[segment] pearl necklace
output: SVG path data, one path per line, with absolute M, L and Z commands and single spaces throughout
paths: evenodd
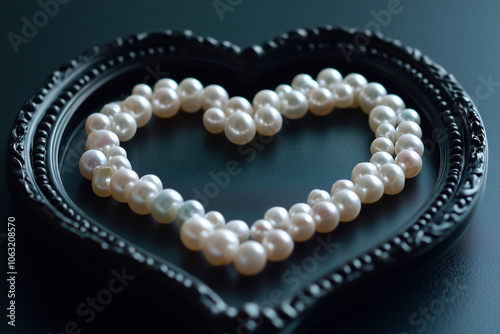
M 413 178 L 421 171 L 424 148 L 419 114 L 415 110 L 407 108 L 399 96 L 387 93 L 382 85 L 374 82 L 370 83 L 360 74 L 352 73 L 343 78 L 340 72 L 330 67 L 320 71 L 315 81 L 309 74 L 299 74 L 292 80 L 291 85 L 280 85 L 274 90 L 262 90 L 255 95 L 252 103 L 242 97 L 229 97 L 225 89 L 218 85 L 203 86 L 196 78 L 186 78 L 178 84 L 170 79 L 161 79 L 154 85 L 154 89 L 142 83 L 133 87 L 132 94 L 123 101 L 106 104 L 99 113 L 93 113 L 87 118 L 85 126 L 88 137 L 79 165 L 81 174 L 92 182 L 93 191 L 100 197 L 112 197 L 119 202 L 127 203 L 134 212 L 141 215 L 150 214 L 160 223 L 168 224 L 175 221 L 179 224 L 181 241 L 189 250 L 202 251 L 209 264 L 217 266 L 233 263 L 237 271 L 244 275 L 255 275 L 263 270 L 268 260 L 273 262 L 287 260 L 294 248 L 294 242 L 308 241 L 316 233 L 330 233 L 342 222 L 353 221 L 359 214 L 362 203 L 375 203 L 385 194 L 394 195 L 402 191 L 406 178 Z M 335 108 L 358 108 L 369 115 L 369 125 L 376 137 L 370 148 L 372 156 L 369 162 L 361 162 L 352 169 L 351 180 L 337 180 L 329 191 L 315 189 L 311 191 L 305 203 L 297 203 L 288 210 L 282 207 L 273 207 L 266 211 L 263 218 L 254 222 L 250 229 L 241 219 L 226 223 L 222 214 L 216 211 L 206 213 L 201 203 L 195 200 L 185 200 L 175 189 L 165 189 L 157 176 L 149 174 L 140 178 L 132 169 L 125 150 L 118 144 L 132 139 L 138 128 L 145 126 L 154 114 L 161 118 L 172 118 L 181 109 L 189 114 L 204 109 L 203 126 L 212 134 L 223 133 L 234 145 L 248 144 L 256 135 L 273 136 L 281 130 L 284 117 L 295 120 L 301 118 L 309 111 L 318 116 L 328 115 Z

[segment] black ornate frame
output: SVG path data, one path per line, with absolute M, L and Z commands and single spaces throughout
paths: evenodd
M 312 308 L 340 291 L 381 272 L 394 271 L 414 262 L 424 254 L 449 247 L 464 230 L 484 190 L 487 164 L 487 143 L 484 125 L 470 98 L 452 75 L 416 50 L 372 32 L 326 27 L 291 31 L 267 43 L 241 50 L 233 44 L 196 36 L 188 31 L 180 32 L 166 31 L 132 36 L 89 51 L 61 66 L 21 108 L 10 134 L 6 159 L 9 186 L 13 197 L 24 213 L 39 213 L 38 218 L 45 225 L 36 227 L 42 233 L 61 234 L 78 243 L 86 242 L 92 250 L 104 256 L 128 262 L 158 278 L 165 280 L 165 284 L 196 303 L 212 318 L 228 329 L 234 329 L 243 323 L 247 330 L 258 331 L 283 328 L 289 323 L 298 321 Z M 196 53 L 203 49 L 204 54 L 218 61 L 229 61 L 237 63 L 244 68 L 258 68 L 258 64 L 280 56 L 296 58 L 309 51 L 334 52 L 349 57 L 364 57 L 374 62 L 383 58 L 426 93 L 435 108 L 435 113 L 426 115 L 434 126 L 442 128 L 445 132 L 445 138 L 439 144 L 441 169 L 435 194 L 425 212 L 415 218 L 411 226 L 388 242 L 330 272 L 327 276 L 302 290 L 292 299 L 275 308 L 262 308 L 250 302 L 240 309 L 230 306 L 202 282 L 178 272 L 167 264 L 145 256 L 119 238 L 107 233 L 91 223 L 60 190 L 62 186 L 54 175 L 59 168 L 57 150 L 63 119 L 68 122 L 66 103 L 93 84 L 97 78 L 122 66 L 151 56 Z

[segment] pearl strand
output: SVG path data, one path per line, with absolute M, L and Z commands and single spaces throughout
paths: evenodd
M 172 79 L 161 79 L 152 88 L 142 83 L 134 86 L 131 95 L 123 101 L 106 104 L 99 113 L 93 113 L 86 119 L 85 128 L 88 136 L 79 166 L 82 175 L 92 181 L 93 192 L 100 197 L 112 197 L 119 202 L 127 203 L 134 212 L 141 215 L 150 214 L 160 223 L 169 224 L 175 221 L 179 224 L 181 241 L 189 250 L 202 251 L 207 261 L 216 267 L 233 263 L 238 272 L 244 275 L 255 275 L 263 270 L 267 261 L 275 262 L 287 259 L 293 251 L 295 242 L 308 241 L 316 233 L 330 233 L 342 222 L 352 221 L 360 214 L 361 204 L 375 203 L 385 194 L 394 195 L 404 190 L 405 178 L 413 178 L 421 171 L 424 148 L 419 114 L 415 110 L 406 108 L 404 101 L 398 96 L 391 94 L 379 83 L 369 82 L 360 74 L 352 73 L 344 77 L 334 68 L 326 68 L 319 73 L 315 81 L 309 74 L 300 74 L 294 77 L 290 85 L 281 84 L 274 90 L 262 90 L 255 95 L 251 103 L 243 97 L 230 97 L 225 89 L 218 85 L 204 86 L 195 78 L 186 78 L 178 84 Z M 302 118 L 309 111 L 316 116 L 325 116 L 337 108 L 358 108 L 367 114 L 369 126 L 376 136 L 370 147 L 371 157 L 370 162 L 361 162 L 353 168 L 350 179 L 337 180 L 328 191 L 317 189 L 311 190 L 305 203 L 294 204 L 289 210 L 276 206 L 266 211 L 263 218 L 255 221 L 251 227 L 241 220 L 226 221 L 223 215 L 215 210 L 207 213 L 201 203 L 195 200 L 185 200 L 176 190 L 165 188 L 157 176 L 150 174 L 139 177 L 132 168 L 125 150 L 118 145 L 133 138 L 138 128 L 145 126 L 154 115 L 161 118 L 171 118 L 181 110 L 191 114 L 204 109 L 203 124 L 208 133 L 223 134 L 235 145 L 248 144 L 256 135 L 273 136 L 282 129 L 283 116 L 293 120 Z

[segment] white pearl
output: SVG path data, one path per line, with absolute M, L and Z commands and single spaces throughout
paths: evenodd
M 112 175 L 111 168 L 107 166 L 100 166 L 94 169 L 92 183 L 92 188 L 95 194 L 100 197 L 108 197 L 111 195 L 110 190 L 110 179 Z
M 215 266 L 219 266 L 226 265 L 230 263 L 234 260 L 236 253 L 239 247 L 239 239 L 233 232 L 223 228 L 214 231 L 207 239 L 203 251 L 204 255 L 206 259 L 211 265 Z
M 255 111 L 263 107 L 268 106 L 272 107 L 276 109 L 279 109 L 280 105 L 280 98 L 277 93 L 271 90 L 262 90 L 257 93 L 254 97 L 252 104 Z
M 271 208 L 266 211 L 264 215 L 264 219 L 268 221 L 272 224 L 275 229 L 278 229 L 287 230 L 290 224 L 290 222 L 288 212 L 285 208 L 277 206 Z
M 382 152 L 377 152 L 371 157 L 370 162 L 376 166 L 379 171 L 382 165 L 389 163 L 394 163 L 394 159 L 392 155 L 386 152 L 380 151 Z
M 154 90 L 155 91 L 159 89 L 164 87 L 169 88 L 175 90 L 177 90 L 178 86 L 177 82 L 172 79 L 168 78 L 164 78 L 157 81 L 153 88 Z
M 204 88 L 202 96 L 201 106 L 203 110 L 207 110 L 210 108 L 215 108 L 222 109 L 228 101 L 229 97 L 227 92 L 222 86 L 213 84 L 208 86 Z
M 378 171 L 375 165 L 371 163 L 367 162 L 361 162 L 356 165 L 353 169 L 351 175 L 351 179 L 354 184 L 356 184 L 358 178 L 364 175 L 377 175 Z
M 275 107 L 269 106 L 264 106 L 259 108 L 254 115 L 255 126 L 258 133 L 264 136 L 272 136 L 276 134 L 281 130 L 283 122 L 283 118 L 279 112 Z
M 422 159 L 420 155 L 416 152 L 412 150 L 403 150 L 396 156 L 395 163 L 400 166 L 404 173 L 406 178 L 412 178 L 418 175 L 422 168 Z
M 331 188 L 330 195 L 332 196 L 337 192 L 344 189 L 350 190 L 354 191 L 355 187 L 354 183 L 350 180 L 344 179 L 342 179 L 335 182 L 334 182 Z
M 336 229 L 339 224 L 340 219 L 340 215 L 337 206 L 333 203 L 329 201 L 322 201 L 315 204 L 312 208 L 312 216 L 315 223 L 315 228 L 316 232 L 321 233 L 329 233 Z
M 113 132 L 108 130 L 97 130 L 90 133 L 87 138 L 85 145 L 86 150 L 94 149 L 101 150 L 108 149 L 114 146 L 119 146 L 119 139 L 117 135 Z
M 402 151 L 405 150 L 412 150 L 416 152 L 421 156 L 423 155 L 424 151 L 424 146 L 422 140 L 416 136 L 412 134 L 402 134 L 398 139 L 395 144 L 395 153 L 398 154 Z
M 297 74 L 293 79 L 291 83 L 292 88 L 297 91 L 299 91 L 303 94 L 307 96 L 310 91 L 315 88 L 319 88 L 319 85 L 310 75 L 306 74 Z
M 177 89 L 178 97 L 179 95 L 180 101 L 181 109 L 188 113 L 194 113 L 201 109 L 201 105 L 203 92 L 203 86 L 200 81 L 194 78 L 186 78 L 181 81 Z
M 137 123 L 134 117 L 127 113 L 120 113 L 113 118 L 111 125 L 111 129 L 118 137 L 121 142 L 125 142 L 130 140 L 135 136 L 137 129 Z
M 224 227 L 226 224 L 225 218 L 224 217 L 220 212 L 216 211 L 211 211 L 205 214 L 205 218 L 211 222 L 214 226 L 215 229 L 219 229 Z
M 203 124 L 206 130 L 210 133 L 215 134 L 219 134 L 223 132 L 225 127 L 226 117 L 225 113 L 221 109 L 213 107 L 215 108 L 210 108 L 205 111 L 203 115 Z
M 368 204 L 373 203 L 377 201 L 381 198 L 384 193 L 384 186 L 382 182 L 377 175 L 362 175 L 357 181 L 355 191 L 360 199 L 361 203 L 365 203 Z
M 249 240 L 240 245 L 235 255 L 234 261 L 234 265 L 237 271 L 241 274 L 247 276 L 252 276 L 257 274 L 261 272 L 264 268 L 267 262 L 267 258 L 265 250 L 263 246 L 259 243 L 255 241 Z
M 213 225 L 209 221 L 203 217 L 199 216 L 195 216 L 185 221 L 182 225 L 180 231 L 180 237 L 183 244 L 187 249 L 194 251 L 198 251 L 203 249 L 206 243 L 207 239 L 212 233 L 214 229 Z
M 114 156 L 108 159 L 108 165 L 111 169 L 111 171 L 113 174 L 120 169 L 132 169 L 131 163 L 130 162 L 126 157 L 120 156 Z
M 111 103 L 105 104 L 99 112 L 109 117 L 110 121 L 111 120 L 118 114 L 122 112 L 122 108 L 121 108 L 120 104 L 116 103 L 117 102 L 113 102 Z
M 337 84 L 341 82 L 343 78 L 340 72 L 337 70 L 333 68 L 326 68 L 322 70 L 321 70 L 317 76 L 316 80 L 321 88 L 322 87 L 326 88 L 330 90 Z
M 188 219 L 195 216 L 204 216 L 205 214 L 205 210 L 203 206 L 199 201 L 193 200 L 190 200 L 183 202 L 179 208 L 178 208 L 176 221 L 180 226 Z
M 176 220 L 177 214 L 179 208 L 183 202 L 183 197 L 176 191 L 172 189 L 165 189 L 160 191 L 153 200 L 151 206 L 151 213 L 154 219 L 161 223 L 166 224 L 172 223 Z
M 394 143 L 388 138 L 384 137 L 380 137 L 375 139 L 372 143 L 370 147 L 370 151 L 372 155 L 376 153 L 381 151 L 386 152 L 390 154 L 394 154 Z
M 137 127 L 140 128 L 144 126 L 148 123 L 152 116 L 152 107 L 150 101 L 143 96 L 139 95 L 131 95 L 124 100 L 122 107 L 123 111 L 131 114 L 135 119 L 137 123 Z
M 337 192 L 332 196 L 332 201 L 338 209 L 340 217 L 340 222 L 349 222 L 355 219 L 359 215 L 361 207 L 360 199 L 355 192 L 350 190 L 345 189 Z
M 408 134 L 412 134 L 416 136 L 420 139 L 422 138 L 422 131 L 420 127 L 417 123 L 410 121 L 404 121 L 397 126 L 396 130 L 393 135 L 392 140 L 394 143 L 398 140 L 401 135 Z
M 244 112 L 239 111 L 231 114 L 227 117 L 225 125 L 224 132 L 227 138 L 233 143 L 237 145 L 243 145 L 248 143 L 255 137 L 256 131 L 256 127 L 255 123 L 253 119 L 249 114 Z
M 335 102 L 332 93 L 327 88 L 321 87 L 312 89 L 308 98 L 309 102 L 309 111 L 313 114 L 319 116 L 324 116 L 329 114 L 333 111 Z
M 371 111 L 369 115 L 369 125 L 374 134 L 379 126 L 384 123 L 388 123 L 392 125 L 392 126 L 396 126 L 397 122 L 397 115 L 395 111 L 391 108 L 386 106 L 375 106 Z
M 279 97 L 281 99 L 285 94 L 293 91 L 293 88 L 289 85 L 285 84 L 281 84 L 276 87 L 275 91 Z
M 111 121 L 109 117 L 104 114 L 100 113 L 94 113 L 90 115 L 87 118 L 85 125 L 85 129 L 87 134 L 89 134 L 94 131 L 98 130 L 107 129 L 111 126 Z
M 122 156 L 126 158 L 127 158 L 127 153 L 125 149 L 123 147 L 119 146 L 112 146 L 114 147 L 110 147 L 105 154 L 108 159 L 108 160 L 113 157 L 116 156 Z
M 307 99 L 304 94 L 298 91 L 294 90 L 284 94 L 281 99 L 280 112 L 282 115 L 290 119 L 299 119 L 303 117 L 307 113 L 308 107 L 308 103 Z
M 161 179 L 157 176 L 153 174 L 146 174 L 140 178 L 140 181 L 148 181 L 152 183 L 156 186 L 157 191 L 159 192 L 163 189 L 163 185 Z
M 416 123 L 419 125 L 421 124 L 421 120 L 420 116 L 416 110 L 408 108 L 398 112 L 398 124 L 399 124 L 405 121 L 411 121 Z
M 138 214 L 143 215 L 150 213 L 150 208 L 152 201 L 157 194 L 158 190 L 155 184 L 151 182 L 147 181 L 139 181 L 133 185 L 128 192 L 127 201 L 130 207 L 134 212 Z
M 250 231 L 248 226 L 244 221 L 238 220 L 233 220 L 228 222 L 225 226 L 225 228 L 233 232 L 238 238 L 240 243 L 242 243 L 248 239 L 250 235 Z
M 139 95 L 143 96 L 149 100 L 153 93 L 153 92 L 150 86 L 146 84 L 142 84 L 142 83 L 134 86 L 132 90 L 132 95 Z
M 286 259 L 290 256 L 293 251 L 294 247 L 294 243 L 291 237 L 287 232 L 283 230 L 277 229 L 269 232 L 263 239 L 262 244 L 265 248 L 268 260 L 274 262 L 282 261 Z
M 311 214 L 312 210 L 311 206 L 305 203 L 295 203 L 288 211 L 289 216 L 290 220 L 294 215 L 298 213 L 304 213 Z
M 352 87 L 348 84 L 344 83 L 339 83 L 332 88 L 332 93 L 336 109 L 337 108 L 347 108 L 351 107 L 354 101 L 354 91 Z
M 151 98 L 152 111 L 157 117 L 164 118 L 168 118 L 172 117 L 178 113 L 180 109 L 180 99 L 177 93 L 174 89 L 166 87 L 161 87 L 163 88 L 155 89 L 154 93 Z
M 331 199 L 330 193 L 329 195 L 327 191 L 326 191 L 319 189 L 313 189 L 309 194 L 307 200 L 307 204 L 312 207 L 316 203 L 320 201 L 327 201 Z
M 395 131 L 395 127 L 392 124 L 388 123 L 381 123 L 377 128 L 375 132 L 375 136 L 378 138 L 380 137 L 384 137 L 388 138 L 392 140 L 393 135 Z
M 273 228 L 272 224 L 268 221 L 263 219 L 259 219 L 253 223 L 251 228 L 250 229 L 250 234 L 252 239 L 258 242 L 262 242 L 262 241 L 266 234 L 273 230 Z
M 93 172 L 95 168 L 102 166 L 107 164 L 107 159 L 105 155 L 99 150 L 94 149 L 90 149 L 83 153 L 79 161 L 79 169 L 82 176 L 88 180 L 92 180 L 93 176 Z
M 361 108 L 365 114 L 369 114 L 370 112 L 377 104 L 383 96 L 387 95 L 387 91 L 386 91 L 385 87 L 378 83 L 373 82 L 367 84 L 361 88 L 358 98 L 359 104 Z
M 121 169 L 114 172 L 110 180 L 110 192 L 114 199 L 122 203 L 126 203 L 128 200 L 128 195 L 131 188 L 134 185 L 140 180 L 136 172 L 130 169 Z
M 352 108 L 356 108 L 359 107 L 359 96 L 361 88 L 365 86 L 368 83 L 365 77 L 360 74 L 356 73 L 350 73 L 345 77 L 343 81 L 351 86 L 353 90 L 354 99 L 352 104 Z
M 397 111 L 402 110 L 406 108 L 404 101 L 398 96 L 393 94 L 390 94 L 383 96 L 379 101 L 377 105 L 382 105 L 390 107 L 392 109 L 397 112 Z
M 291 219 L 291 223 L 288 232 L 294 241 L 299 242 L 303 242 L 309 240 L 313 235 L 315 231 L 315 223 L 311 215 L 307 213 L 301 212 L 295 214 Z
M 254 110 L 252 106 L 248 100 L 244 98 L 239 96 L 236 96 L 229 99 L 222 109 L 226 115 L 226 116 L 230 116 L 230 115 L 239 111 L 242 112 L 249 114 L 251 116 L 253 116 L 254 112 Z
M 379 177 L 382 182 L 384 186 L 384 193 L 390 195 L 394 195 L 399 193 L 403 190 L 405 182 L 405 176 L 403 171 L 400 166 L 394 163 L 387 163 L 380 167 L 379 173 Z

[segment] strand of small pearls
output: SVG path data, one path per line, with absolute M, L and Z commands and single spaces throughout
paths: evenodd
M 268 261 L 283 261 L 291 255 L 295 242 L 303 242 L 310 239 L 315 232 L 328 233 L 336 229 L 340 222 L 350 222 L 358 216 L 362 203 L 375 203 L 385 194 L 394 195 L 402 191 L 406 178 L 413 178 L 421 171 L 424 148 L 419 114 L 414 109 L 407 109 L 402 99 L 396 95 L 388 94 L 382 85 L 374 82 L 370 83 L 360 74 L 352 73 L 343 78 L 336 69 L 326 68 L 320 72 L 315 80 L 307 74 L 298 74 L 289 85 L 280 85 L 274 90 L 263 90 L 257 93 L 251 103 L 242 97 L 229 97 L 225 89 L 218 85 L 204 86 L 195 78 L 186 78 L 178 84 L 169 78 L 158 80 L 153 89 L 142 83 L 134 87 L 131 95 L 123 101 L 106 104 L 99 113 L 90 114 L 85 125 L 88 136 L 80 164 L 81 175 L 92 181 L 93 191 L 100 197 L 111 196 L 120 202 L 127 203 L 134 212 L 141 215 L 150 214 L 160 223 L 168 224 L 175 221 L 179 224 L 182 243 L 190 250 L 203 252 L 208 262 L 215 266 L 233 264 L 242 275 L 254 275 L 262 271 Z M 271 136 L 279 132 L 283 123 L 283 116 L 292 119 L 299 119 L 309 111 L 318 116 L 328 115 L 336 108 L 358 108 L 369 115 L 369 125 L 376 138 L 369 147 L 372 154 L 370 161 L 357 164 L 352 170 L 351 179 L 336 180 L 329 192 L 317 189 L 311 191 L 305 203 L 297 203 L 288 210 L 282 207 L 272 207 L 250 227 L 240 219 L 227 222 L 221 213 L 214 211 L 206 213 L 202 204 L 195 200 L 185 200 L 175 189 L 163 189 L 162 180 L 151 174 L 140 177 L 132 169 L 125 150 L 118 145 L 133 138 L 138 128 L 145 126 L 154 114 L 161 118 L 172 118 L 181 109 L 190 114 L 204 109 L 203 124 L 207 131 L 214 134 L 224 133 L 231 142 L 238 145 L 249 143 L 256 135 Z

